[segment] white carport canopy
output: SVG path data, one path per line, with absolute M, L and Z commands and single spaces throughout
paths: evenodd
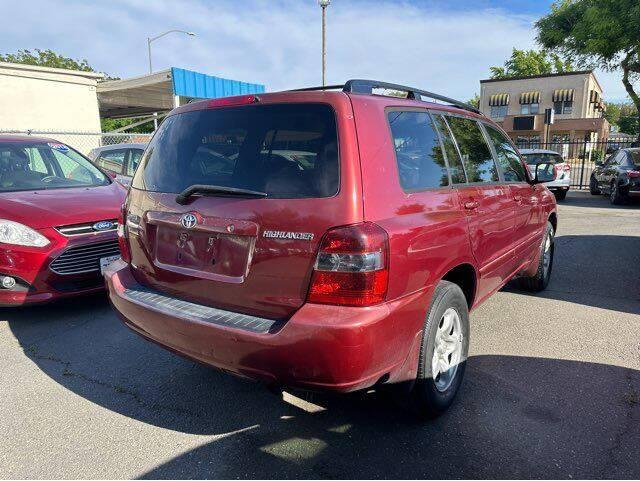
M 120 80 L 113 80 L 101 82 L 97 85 L 97 93 L 101 118 L 120 118 L 150 115 L 157 112 L 167 111 L 174 108 L 176 99 L 174 95 L 171 70 L 165 70 L 143 76 Z

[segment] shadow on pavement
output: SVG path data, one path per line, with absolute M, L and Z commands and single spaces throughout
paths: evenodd
M 625 204 L 619 205 L 614 205 L 610 203 L 608 196 L 604 195 L 592 195 L 587 191 L 570 191 L 565 199 L 561 201 L 557 201 L 558 206 L 590 207 L 595 208 L 604 208 L 616 210 L 637 210 L 640 205 L 640 199 L 634 198 L 630 198 Z
M 551 280 L 545 291 L 537 293 L 519 290 L 517 282 L 512 282 L 505 287 L 506 291 L 527 295 L 565 301 L 578 304 L 640 315 L 640 236 L 590 235 L 558 235 L 556 239 L 554 262 Z
M 176 457 L 144 475 L 148 478 L 230 478 L 311 477 L 315 478 L 444 477 L 602 477 L 623 478 L 640 476 L 640 461 L 637 450 L 640 445 L 640 371 L 620 367 L 563 360 L 505 356 L 476 356 L 469 359 L 466 378 L 457 402 L 445 416 L 422 424 L 394 406 L 382 393 L 344 397 L 318 396 L 315 402 L 326 409 L 311 413 L 285 402 L 258 384 L 243 381 L 182 359 L 138 338 L 121 325 L 102 296 L 39 308 L 6 310 L 1 313 L 30 359 L 54 381 L 95 404 L 141 422 L 184 433 L 221 436 L 199 448 L 182 454 L 176 446 Z

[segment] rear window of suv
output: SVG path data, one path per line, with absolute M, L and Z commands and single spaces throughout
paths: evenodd
M 525 153 L 523 155 L 525 162 L 529 165 L 535 165 L 539 163 L 545 163 L 558 164 L 564 162 L 563 158 L 558 154 L 544 153 Z
M 329 197 L 337 194 L 339 182 L 339 163 L 335 114 L 331 107 L 321 104 L 274 104 L 245 106 L 233 108 L 196 110 L 171 116 L 165 120 L 146 150 L 132 184 L 137 189 L 158 192 L 178 193 L 195 184 L 202 184 L 247 189 L 267 193 L 268 198 L 312 198 Z

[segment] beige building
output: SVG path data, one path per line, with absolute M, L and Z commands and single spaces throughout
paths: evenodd
M 100 117 L 96 89 L 98 80 L 102 79 L 104 75 L 95 73 L 11 63 L 0 62 L 0 130 L 41 130 L 84 132 L 100 132 Z
M 504 79 L 491 79 L 481 80 L 480 110 L 502 126 L 515 141 L 542 142 L 555 142 L 567 140 L 584 140 L 595 141 L 607 138 L 609 131 L 609 124 L 603 116 L 605 106 L 602 98 L 603 94 L 601 87 L 592 71 L 580 71 L 567 73 L 542 75 Z M 544 120 L 546 108 L 554 111 L 554 123 L 550 126 L 548 137 Z

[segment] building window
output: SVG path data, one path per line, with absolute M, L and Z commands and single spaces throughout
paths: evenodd
M 554 113 L 557 114 L 571 114 L 572 112 L 573 102 L 568 100 L 564 100 L 566 101 L 558 101 L 554 102 Z
M 508 105 L 500 105 L 498 106 L 491 106 L 491 110 L 490 114 L 492 118 L 502 118 L 506 116 L 507 115 Z
M 539 103 L 532 103 L 530 104 L 522 104 L 521 107 L 521 114 L 526 115 L 539 113 Z

